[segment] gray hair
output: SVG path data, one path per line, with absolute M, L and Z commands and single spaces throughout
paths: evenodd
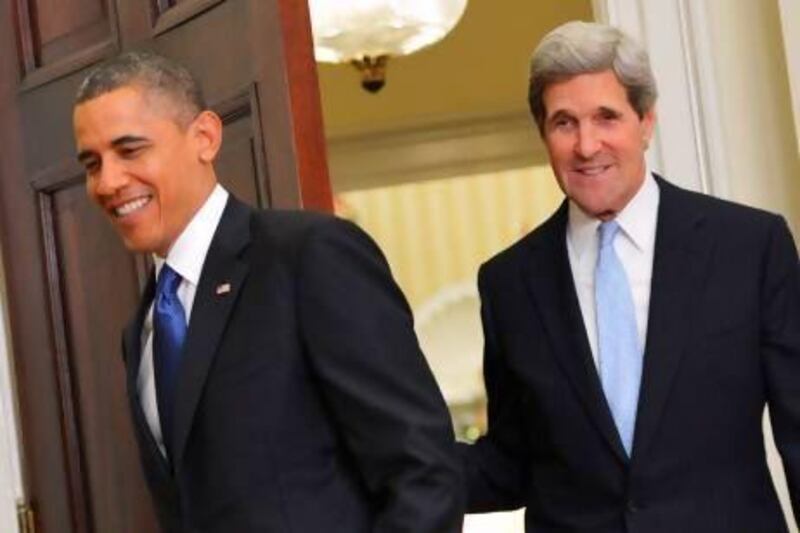
M 169 59 L 149 51 L 140 51 L 125 52 L 103 63 L 90 72 L 81 84 L 77 92 L 74 105 L 78 105 L 119 88 L 133 86 L 165 96 L 173 102 L 177 122 L 184 127 L 207 106 L 200 85 L 187 68 Z
M 550 84 L 568 79 L 579 74 L 594 73 L 611 69 L 625 89 L 629 102 L 641 119 L 653 106 L 657 97 L 656 81 L 651 70 L 647 53 L 635 40 L 617 28 L 603 24 L 572 21 L 558 27 L 546 35 L 535 50 L 531 59 L 528 98 L 530 109 L 541 134 L 544 130 L 546 111 L 543 100 L 544 91 Z

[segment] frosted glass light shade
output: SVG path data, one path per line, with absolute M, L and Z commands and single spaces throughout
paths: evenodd
M 467 0 L 309 0 L 314 39 L 316 61 L 339 63 L 370 57 L 406 55 L 432 44 L 443 38 L 457 24 L 465 9 Z

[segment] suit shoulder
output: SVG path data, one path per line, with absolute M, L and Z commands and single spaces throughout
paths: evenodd
M 492 256 L 481 265 L 480 272 L 492 272 L 505 270 L 513 265 L 518 264 L 522 259 L 525 249 L 536 230 L 533 230 L 532 232 L 519 239 L 511 245 Z
M 764 230 L 778 223 L 783 223 L 783 217 L 777 214 L 760 208 L 749 206 L 736 202 L 719 198 L 702 193 L 687 190 L 671 186 L 680 202 L 687 207 L 702 213 L 720 227 L 734 232 L 752 230 L 750 231 Z
M 281 209 L 265 209 L 256 211 L 253 223 L 259 231 L 267 233 L 273 238 L 291 240 L 301 238 L 308 231 L 312 230 L 317 225 L 329 223 L 335 217 L 331 214 L 309 211 Z
M 563 206 L 547 220 L 520 238 L 512 244 L 490 258 L 481 265 L 479 272 L 479 278 L 505 277 L 509 272 L 518 270 L 525 261 L 529 260 L 529 250 L 541 244 L 552 241 L 554 239 L 565 238 L 563 217 L 565 212 Z
M 256 211 L 252 219 L 251 228 L 256 245 L 267 245 L 275 252 L 295 257 L 310 240 L 325 237 L 336 240 L 365 240 L 371 243 L 372 241 L 363 230 L 351 222 L 331 214 L 318 212 L 294 210 L 269 209 Z

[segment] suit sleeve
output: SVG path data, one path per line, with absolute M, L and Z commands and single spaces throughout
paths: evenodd
M 783 462 L 795 516 L 800 518 L 800 263 L 791 235 L 783 219 L 776 219 L 771 232 L 764 262 L 761 301 L 761 346 L 766 370 L 769 406 L 775 440 Z
M 379 249 L 365 233 L 352 224 L 339 220 L 332 220 L 316 226 L 306 238 L 301 250 L 297 291 L 301 327 L 309 359 L 318 376 L 324 397 L 357 464 L 377 512 L 375 532 L 443 533 L 460 531 L 463 517 L 463 503 L 461 471 L 457 460 L 451 421 L 444 401 L 417 343 L 410 311 Z
M 527 488 L 527 476 L 529 471 L 520 408 L 521 396 L 516 381 L 506 365 L 497 338 L 496 328 L 491 307 L 491 294 L 486 289 L 485 272 L 483 268 L 479 276 L 479 288 L 481 296 L 481 314 L 484 336 L 484 375 L 488 404 L 488 432 L 474 444 L 458 444 L 466 478 L 467 494 L 467 512 L 477 513 L 516 509 L 525 505 L 525 495 Z

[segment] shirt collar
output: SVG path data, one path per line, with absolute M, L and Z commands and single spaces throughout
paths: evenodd
M 645 252 L 654 246 L 655 231 L 660 194 L 658 186 L 652 174 L 648 169 L 644 182 L 637 193 L 617 216 L 616 219 L 621 229 L 640 252 Z
M 165 262 L 184 279 L 196 286 L 199 282 L 200 274 L 212 239 L 223 213 L 229 195 L 227 191 L 217 183 L 212 192 L 184 229 L 169 251 L 166 259 L 154 255 L 156 279 L 162 267 Z
M 634 196 L 616 217 L 618 223 L 623 232 L 630 240 L 638 250 L 644 252 L 654 247 L 655 230 L 660 193 L 658 186 L 648 166 L 645 170 L 645 178 L 640 188 Z M 570 199 L 569 203 L 567 236 L 577 260 L 584 252 L 592 247 L 596 247 L 597 238 L 596 234 L 601 221 L 588 215 Z

